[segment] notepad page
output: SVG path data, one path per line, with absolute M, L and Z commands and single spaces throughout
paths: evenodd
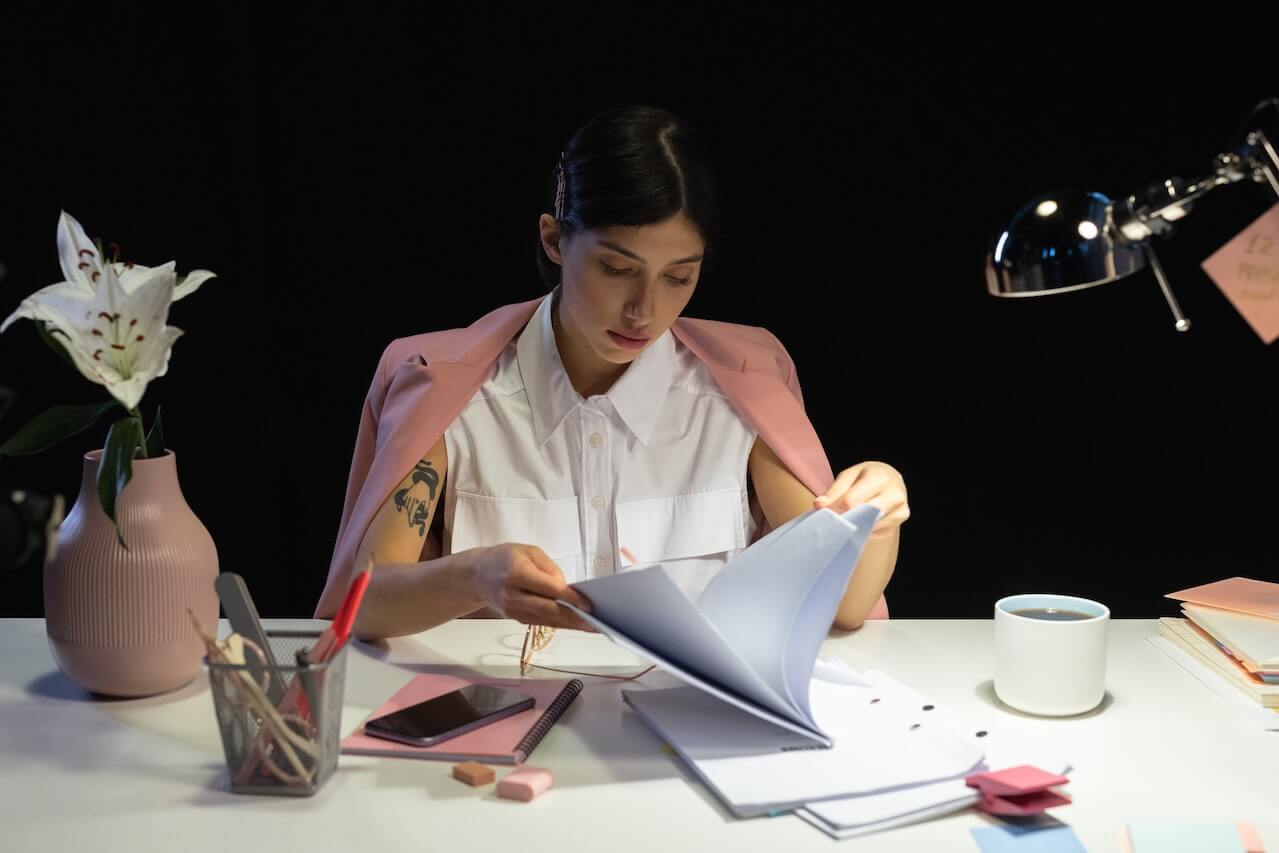
M 937 723 L 925 723 L 916 728 L 897 708 L 915 700 L 912 695 L 892 703 L 889 688 L 836 685 L 833 690 L 813 689 L 811 698 L 818 721 L 838 729 L 833 749 L 813 748 L 736 708 L 726 708 L 699 690 L 683 687 L 660 690 L 625 690 L 626 702 L 675 749 L 713 791 L 738 814 L 749 815 L 826 799 L 958 777 L 979 768 L 984 750 Z
M 684 594 L 659 564 L 576 583 L 572 586 L 591 600 L 591 612 L 585 612 L 566 602 L 559 601 L 619 645 L 660 664 L 685 680 L 695 680 L 750 701 L 777 716 L 804 727 L 810 726 L 742 657 Z
M 1198 625 L 1206 630 L 1234 652 L 1265 669 L 1279 669 L 1279 619 L 1275 619 L 1184 602 L 1182 608 Z
M 823 507 L 805 512 L 737 556 L 715 574 L 696 604 L 718 631 L 761 676 L 808 721 L 813 719 L 808 693 L 814 662 L 827 636 L 842 597 L 879 512 L 873 506 L 861 505 L 841 515 Z

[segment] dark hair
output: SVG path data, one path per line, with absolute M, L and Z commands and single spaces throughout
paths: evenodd
M 713 178 L 701 135 L 697 130 L 665 109 L 640 105 L 612 108 L 597 114 L 575 132 L 564 149 L 565 189 L 560 234 L 569 238 L 585 229 L 618 225 L 633 226 L 655 224 L 683 211 L 705 242 L 703 269 L 708 265 L 718 239 L 719 213 Z M 561 268 L 547 256 L 539 235 L 537 261 L 540 275 L 549 292 L 560 280 Z M 558 161 L 551 168 L 548 186 L 549 209 L 554 212 Z

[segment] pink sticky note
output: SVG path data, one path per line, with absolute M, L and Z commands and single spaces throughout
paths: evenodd
M 1255 827 L 1251 822 L 1240 822 L 1235 825 L 1238 832 L 1246 853 L 1265 853 L 1265 848 Z
M 966 777 L 966 785 L 980 789 L 984 793 L 1000 796 L 1019 795 L 1042 790 L 1057 785 L 1067 784 L 1069 780 L 1065 777 L 1051 773 L 1030 765 L 1021 765 L 1001 770 L 974 774 Z
M 1276 204 L 1204 261 L 1201 266 L 1265 343 L 1269 344 L 1279 337 L 1279 204 Z
M 1235 577 L 1167 594 L 1168 598 L 1271 618 L 1279 618 L 1279 583 L 1269 582 L 1240 577 Z
M 1042 790 L 1025 794 L 1004 796 L 1000 796 L 984 793 L 977 805 L 977 809 L 991 814 L 1000 815 L 1020 816 L 1036 814 L 1053 807 L 1065 805 L 1072 803 L 1070 798 L 1058 792 L 1047 790 Z

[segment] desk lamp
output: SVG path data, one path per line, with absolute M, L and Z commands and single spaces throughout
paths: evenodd
M 1115 281 L 1150 267 L 1173 314 L 1177 331 L 1188 331 L 1191 321 L 1182 314 L 1153 248 L 1151 236 L 1170 237 L 1174 224 L 1192 211 L 1195 200 L 1218 187 L 1246 180 L 1267 183 L 1279 198 L 1279 155 L 1275 147 L 1279 140 L 1279 120 L 1266 133 L 1258 116 L 1266 110 L 1279 114 L 1279 98 L 1269 98 L 1257 104 L 1229 144 L 1228 152 L 1216 155 L 1211 173 L 1188 182 L 1174 176 L 1116 202 L 1098 192 L 1060 191 L 1043 194 L 1030 200 L 995 239 L 985 261 L 988 292 L 999 297 L 1027 297 L 1078 290 Z

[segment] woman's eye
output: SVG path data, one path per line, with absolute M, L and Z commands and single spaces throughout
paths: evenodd
M 614 268 L 601 260 L 601 265 L 606 274 L 614 276 L 627 274 L 631 271 L 627 269 L 620 269 Z M 683 278 L 672 276 L 668 276 L 669 279 L 679 285 L 686 286 L 690 284 L 692 280 L 691 276 Z

